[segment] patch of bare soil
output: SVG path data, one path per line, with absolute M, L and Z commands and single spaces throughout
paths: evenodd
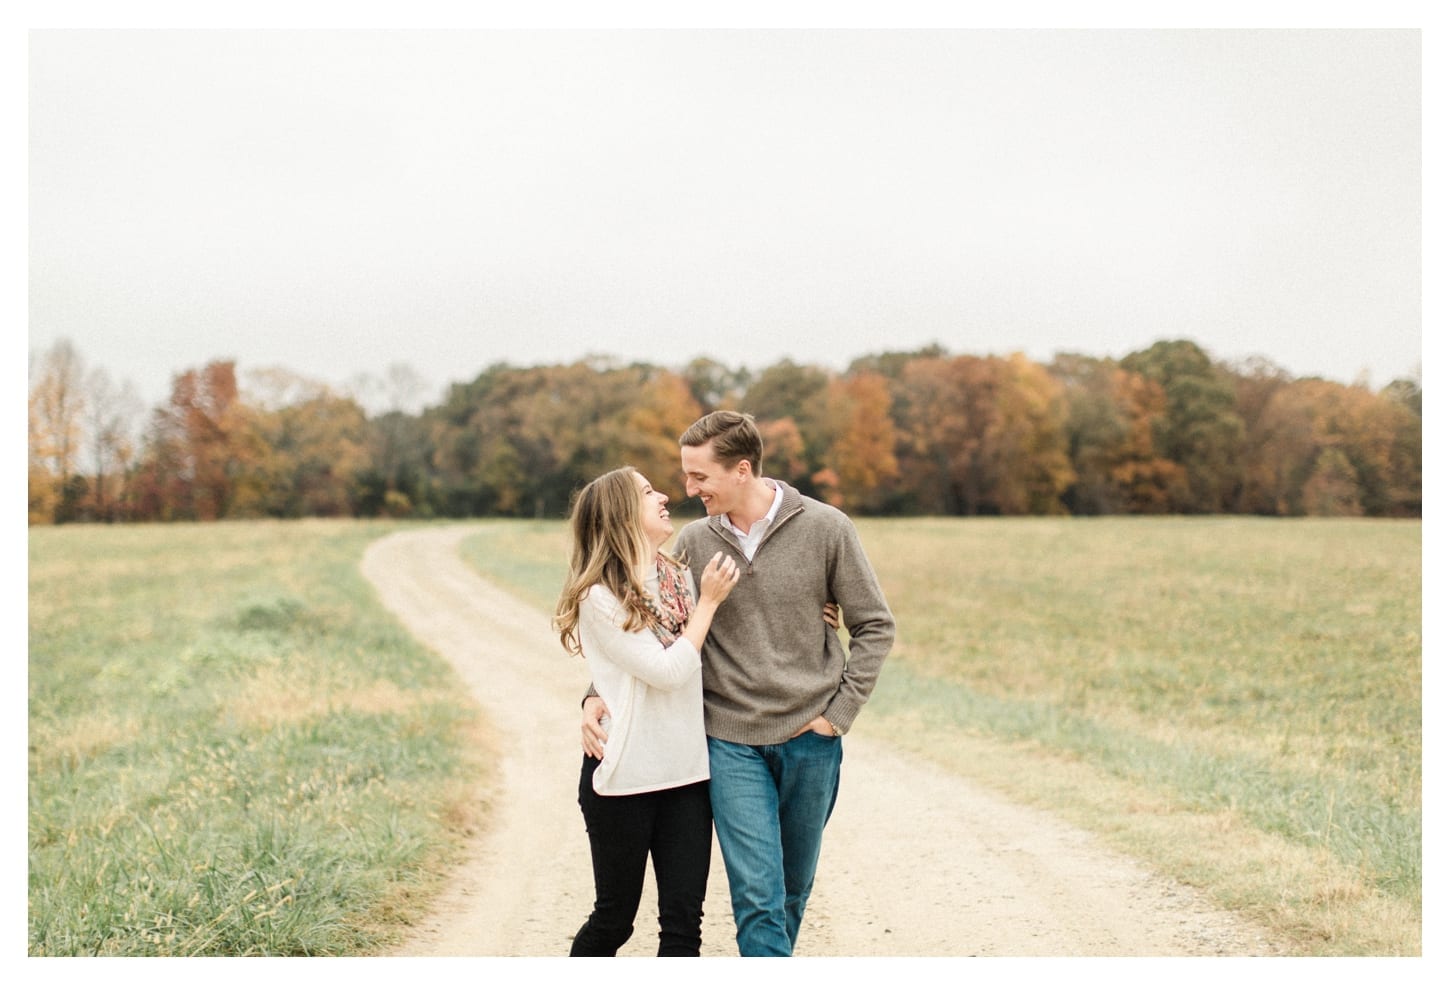
M 1034 809 L 1019 807 L 935 766 L 912 760 L 861 734 L 846 737 L 842 790 L 827 830 L 817 881 L 796 952 L 802 956 L 1253 956 L 1279 952 L 1256 927 L 1208 904 L 1200 895 L 1103 846 L 1095 837 Z M 583 662 L 565 655 L 544 614 L 480 578 L 456 550 L 471 528 L 459 525 L 401 532 L 371 544 L 361 565 L 383 602 L 417 638 L 449 661 L 504 742 L 496 789 L 489 791 L 490 819 L 448 887 L 397 954 L 407 956 L 562 956 L 590 910 L 592 881 L 587 840 L 577 803 L 579 704 L 588 682 Z M 726 879 L 717 852 L 705 908 L 704 955 L 736 954 Z M 622 955 L 651 955 L 657 942 L 654 899 L 648 888 L 633 936 Z

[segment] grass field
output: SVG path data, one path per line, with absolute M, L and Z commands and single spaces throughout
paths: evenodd
M 1054 809 L 1261 922 L 1309 954 L 1419 954 L 1421 947 L 1421 528 L 1418 522 L 1191 518 L 865 520 L 858 525 L 899 622 L 898 643 L 858 727 L 1024 800 Z M 541 606 L 551 607 L 560 582 L 566 533 L 558 523 L 493 523 L 464 546 L 473 563 Z
M 33 529 L 29 539 L 29 955 L 328 955 L 369 953 L 393 939 L 458 847 L 458 834 L 472 823 L 465 789 L 481 769 L 471 710 L 445 667 L 378 609 L 357 565 L 366 543 L 392 528 L 386 524 L 309 522 Z
M 857 728 L 1099 832 L 1111 842 L 1256 919 L 1305 954 L 1413 955 L 1421 951 L 1421 526 L 1418 522 L 1117 519 L 874 520 L 858 524 L 899 621 L 898 645 Z M 29 954 L 369 954 L 385 946 L 428 894 L 480 808 L 470 793 L 487 767 L 479 730 L 450 672 L 379 610 L 356 565 L 366 544 L 399 524 L 313 522 L 32 529 L 29 548 Z M 562 523 L 488 521 L 464 545 L 474 564 L 544 610 L 553 608 L 568 538 Z

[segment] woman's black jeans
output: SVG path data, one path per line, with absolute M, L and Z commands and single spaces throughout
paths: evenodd
M 712 846 L 712 820 L 707 781 L 660 791 L 625 796 L 599 796 L 591 784 L 598 761 L 585 755 L 580 777 L 579 800 L 591 846 L 595 888 L 594 910 L 574 938 L 570 956 L 613 956 L 631 935 L 642 892 L 647 856 L 652 859 L 658 893 L 660 930 L 658 956 L 699 956 L 703 907 Z

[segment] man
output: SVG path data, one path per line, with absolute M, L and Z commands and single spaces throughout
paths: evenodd
M 895 635 L 895 622 L 851 522 L 844 514 L 760 473 L 764 446 L 751 416 L 722 410 L 698 420 L 679 438 L 687 493 L 700 499 L 709 515 L 686 526 L 677 540 L 698 582 L 706 562 L 719 550 L 731 551 L 743 571 L 730 603 L 718 611 L 702 652 L 705 725 L 709 752 L 711 806 L 730 886 L 739 952 L 744 956 L 792 954 L 813 883 L 824 829 L 837 797 L 844 736 L 870 695 Z M 583 732 L 586 753 L 602 755 L 602 700 L 592 696 L 585 701 Z M 836 633 L 820 619 L 824 604 L 837 603 L 851 639 L 849 661 Z

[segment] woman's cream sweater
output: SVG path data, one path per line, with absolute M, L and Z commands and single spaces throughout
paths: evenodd
M 604 585 L 594 585 L 580 605 L 579 637 L 595 691 L 604 699 L 610 715 L 603 722 L 608 733 L 604 756 L 594 773 L 593 788 L 601 795 L 635 794 L 681 786 L 709 778 L 704 726 L 700 653 L 683 635 L 666 648 L 648 628 L 633 632 L 624 631 L 625 609 Z M 657 576 L 652 570 L 644 587 L 650 594 L 658 594 Z M 688 573 L 691 598 L 695 596 L 693 580 Z

